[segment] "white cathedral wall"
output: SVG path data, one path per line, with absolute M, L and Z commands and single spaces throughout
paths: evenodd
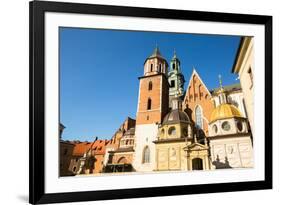
M 209 136 L 212 137 L 210 136 L 225 135 L 236 134 L 237 132 L 236 124 L 234 119 L 232 118 L 228 119 L 218 120 L 209 124 L 208 128 L 209 132 Z M 224 122 L 228 122 L 230 126 L 230 129 L 227 131 L 222 129 L 222 125 Z M 213 129 L 214 124 L 215 125 L 217 126 L 217 131 L 216 133 Z
M 153 171 L 155 168 L 155 150 L 156 148 L 154 143 L 152 142 L 157 139 L 158 129 L 158 125 L 154 123 L 155 124 L 136 125 L 135 136 L 135 151 L 134 155 L 133 166 L 136 170 L 137 171 L 141 172 L 146 171 Z M 143 161 L 143 149 L 147 146 L 148 146 L 150 150 L 150 163 L 142 163 Z
M 247 117 L 245 109 L 245 105 L 243 103 L 244 96 L 242 92 L 242 91 L 240 92 L 232 93 L 228 95 L 228 102 L 236 102 L 231 104 L 234 104 L 236 106 L 235 104 L 237 103 L 237 106 L 239 107 L 237 107 L 241 113 L 243 117 Z
M 239 72 L 239 76 L 241 84 L 242 89 L 245 97 L 245 104 L 247 111 L 248 116 L 251 127 L 251 128 L 254 132 L 254 121 L 253 123 L 254 115 L 254 93 L 255 75 L 255 71 L 254 66 L 255 68 L 254 61 L 254 50 L 253 39 L 252 39 L 248 49 L 245 56 L 244 60 L 242 64 Z M 250 68 L 251 68 L 253 75 L 254 80 L 253 85 L 248 73 L 249 69 Z
M 254 164 L 253 161 L 253 154 L 252 143 L 250 137 L 251 136 L 239 136 L 239 135 L 235 137 L 229 137 L 217 139 L 210 139 L 210 143 L 211 159 L 212 162 L 216 162 L 218 158 L 221 163 L 225 163 L 225 159 L 227 158 L 229 165 L 233 168 L 252 168 Z M 215 169 L 215 167 L 213 164 L 213 168 Z

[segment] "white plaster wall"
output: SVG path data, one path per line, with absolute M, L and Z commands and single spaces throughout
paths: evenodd
M 210 123 L 209 127 L 208 125 L 209 132 L 209 136 L 223 135 L 236 134 L 237 132 L 237 128 L 236 123 L 234 118 L 231 118 L 229 119 L 218 120 L 212 123 Z M 226 120 L 230 125 L 230 130 L 227 131 L 222 129 L 222 125 Z M 217 133 L 214 132 L 212 128 L 214 124 L 215 125 L 216 125 L 218 129 Z M 243 126 L 245 126 L 244 123 Z
M 216 161 L 218 156 L 220 161 L 220 162 L 225 163 L 225 157 L 229 161 L 229 165 L 233 168 L 249 168 L 254 166 L 253 154 L 253 150 L 251 141 L 250 136 L 237 136 L 235 137 L 229 137 L 222 139 L 210 139 L 211 159 L 212 162 Z M 213 168 L 215 168 L 214 165 Z
M 158 125 L 156 124 L 146 124 L 144 125 L 136 125 L 135 136 L 135 152 L 134 157 L 133 166 L 136 170 L 141 172 L 144 171 L 151 171 L 155 169 L 155 144 L 152 142 L 157 139 L 158 129 Z M 150 150 L 150 163 L 143 164 L 142 161 L 143 149 L 147 146 L 148 146 Z
M 255 81 L 255 73 L 253 57 L 254 53 L 254 50 L 253 39 L 250 44 L 241 67 L 239 74 L 241 85 L 245 98 L 245 105 L 246 107 L 249 120 L 252 130 L 254 130 L 254 124 L 253 120 L 254 116 L 253 110 L 254 106 L 254 86 L 256 82 Z M 253 85 L 251 82 L 250 77 L 248 73 L 248 71 L 250 67 L 251 67 L 253 75 Z
M 247 117 L 244 104 L 243 103 L 244 96 L 242 92 L 235 92 L 237 93 L 232 93 L 228 95 L 228 99 L 229 97 L 233 100 L 231 101 L 235 101 L 238 105 L 238 107 L 237 107 L 241 113 L 243 117 Z M 229 99 L 228 102 L 230 102 Z

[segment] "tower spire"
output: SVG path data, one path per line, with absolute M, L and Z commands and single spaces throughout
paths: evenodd
M 151 56 L 149 57 L 162 57 L 160 51 L 158 44 L 156 42 L 156 46 Z
M 223 89 L 222 82 L 222 77 L 219 73 L 218 77 L 219 79 L 220 88 Z
M 219 104 L 223 104 L 228 102 L 227 101 L 224 89 L 222 85 L 222 77 L 220 74 L 218 75 L 219 81 L 220 86 L 217 92 L 219 99 Z

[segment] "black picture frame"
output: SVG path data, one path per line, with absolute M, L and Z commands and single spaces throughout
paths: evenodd
M 194 194 L 251 190 L 272 189 L 272 16 L 238 14 L 207 12 L 178 10 L 113 6 L 73 3 L 52 2 L 40 1 L 32 1 L 29 6 L 30 18 L 30 60 L 30 91 L 30 138 L 29 149 L 30 153 L 29 176 L 29 202 L 34 204 L 82 201 L 101 200 L 131 198 Z M 129 189 L 98 191 L 75 192 L 67 193 L 45 193 L 45 167 L 44 160 L 45 148 L 44 144 L 45 122 L 45 72 L 44 67 L 45 63 L 44 52 L 44 30 L 44 16 L 46 12 L 76 13 L 132 17 L 142 17 L 171 19 L 192 20 L 214 22 L 221 22 L 265 25 L 265 74 L 264 78 L 265 82 L 265 147 L 265 181 L 236 182 L 232 183 L 206 184 L 162 187 Z

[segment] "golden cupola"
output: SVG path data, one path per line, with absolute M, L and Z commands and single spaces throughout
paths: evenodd
M 238 118 L 242 118 L 243 117 L 240 111 L 233 105 L 227 103 L 223 103 L 225 104 L 222 104 L 217 107 L 212 111 L 210 119 L 210 122 L 213 122 L 217 120 L 236 117 Z
M 214 121 L 223 119 L 232 118 L 241 118 L 243 117 L 241 113 L 234 105 L 227 103 L 227 100 L 226 95 L 224 89 L 222 85 L 221 77 L 219 74 L 220 89 L 215 93 L 218 95 L 219 99 L 219 103 L 220 105 L 215 108 L 212 112 L 210 118 L 210 122 L 214 122 Z

